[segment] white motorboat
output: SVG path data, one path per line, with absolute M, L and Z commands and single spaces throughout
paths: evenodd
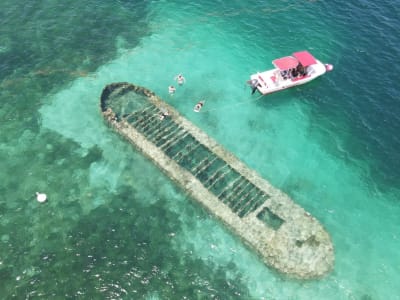
M 276 59 L 272 62 L 275 67 L 276 68 L 262 72 L 258 72 L 250 76 L 249 84 L 252 88 L 252 94 L 257 90 L 264 95 L 286 89 L 299 85 L 307 83 L 333 69 L 332 64 L 322 64 L 319 60 L 315 59 L 313 55 L 307 51 L 301 51 L 299 52 L 295 52 L 292 56 L 288 56 Z

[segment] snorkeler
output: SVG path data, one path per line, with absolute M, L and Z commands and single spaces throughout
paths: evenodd
M 184 84 L 186 80 L 185 79 L 182 74 L 178 74 L 174 79 L 177 81 L 179 85 L 183 85 L 183 82 Z
M 165 118 L 165 117 L 169 116 L 169 114 L 168 110 L 164 110 L 159 113 L 159 118 L 160 120 L 164 120 Z
M 172 95 L 175 93 L 176 89 L 175 87 L 171 85 L 170 87 L 169 85 L 169 94 Z
M 193 110 L 195 111 L 193 112 L 200 112 L 200 111 L 202 108 L 205 102 L 206 101 L 202 100 L 198 102 L 195 106 Z

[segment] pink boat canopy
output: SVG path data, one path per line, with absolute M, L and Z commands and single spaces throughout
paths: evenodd
M 285 57 L 277 59 L 274 60 L 273 63 L 275 66 L 277 68 L 281 70 L 286 70 L 290 69 L 295 68 L 298 66 L 299 61 L 295 58 L 291 56 L 286 56 L 288 57 Z
M 297 52 L 293 53 L 293 56 L 289 56 L 273 60 L 273 65 L 274 63 L 275 67 L 281 70 L 287 70 L 295 68 L 300 64 L 304 67 L 317 63 L 315 58 L 307 51 L 299 51 L 301 52 Z
M 317 63 L 315 58 L 314 58 L 312 54 L 311 54 L 307 51 L 299 51 L 301 52 L 297 52 L 293 53 L 293 55 L 303 67 L 306 67 L 310 65 L 315 64 Z

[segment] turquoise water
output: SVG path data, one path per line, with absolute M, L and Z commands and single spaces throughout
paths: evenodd
M 38 5 L 17 1 L 3 1 L 0 5 L 0 76 L 1 80 L 0 133 L 0 294 L 2 298 L 169 299 L 400 299 L 399 204 L 400 155 L 398 78 L 399 10 L 394 1 L 373 2 L 275 1 L 220 2 L 206 1 L 197 4 L 180 1 L 105 1 L 45 1 Z M 105 126 L 99 112 L 99 97 L 104 86 L 114 81 L 127 81 L 144 86 L 154 91 L 219 142 L 318 218 L 332 236 L 336 255 L 335 270 L 321 280 L 301 282 L 282 277 L 267 267 L 217 220 L 192 201 L 150 162 Z M 335 65 L 334 71 L 307 85 L 265 97 L 251 94 L 245 83 L 251 73 L 270 68 L 272 59 L 306 48 L 323 61 Z M 183 73 L 187 80 L 171 98 L 167 92 L 177 73 Z M 45 191 L 50 199 L 46 204 L 36 203 L 35 191 Z M 192 107 L 200 99 L 207 100 L 201 114 L 193 114 Z

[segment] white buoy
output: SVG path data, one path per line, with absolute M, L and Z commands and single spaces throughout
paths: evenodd
M 38 202 L 42 203 L 46 201 L 47 199 L 47 195 L 44 193 L 42 193 L 36 192 L 36 197 Z

